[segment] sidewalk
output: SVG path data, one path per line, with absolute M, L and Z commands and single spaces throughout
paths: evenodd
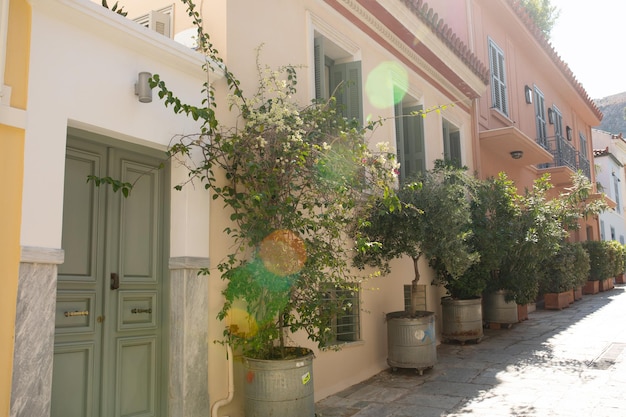
M 529 315 L 529 320 L 515 325 L 510 329 L 493 330 L 485 329 L 485 336 L 481 343 L 461 345 L 443 344 L 438 347 L 438 362 L 432 370 L 425 371 L 421 377 L 414 370 L 402 369 L 394 373 L 388 370 L 317 403 L 317 417 L 438 417 L 451 416 L 503 417 L 507 416 L 614 417 L 626 416 L 626 307 L 626 286 L 617 286 L 612 290 L 594 295 L 586 295 L 568 308 L 560 311 L 537 310 Z

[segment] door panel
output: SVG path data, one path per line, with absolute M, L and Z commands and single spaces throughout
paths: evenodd
M 54 399 L 65 399 L 62 401 L 52 401 L 51 416 L 82 417 L 91 415 L 94 408 L 94 389 L 93 370 L 95 346 L 91 343 L 73 343 L 69 344 L 55 344 L 53 374 L 58 376 L 63 375 L 63 381 L 53 381 L 52 394 Z
M 166 256 L 164 249 L 166 186 L 164 170 L 157 168 L 162 161 L 159 157 L 111 147 L 79 139 L 68 138 L 64 203 L 63 244 L 66 262 L 59 267 L 53 381 L 52 416 L 64 417 L 73 416 L 161 416 L 167 392 L 162 373 L 167 369 L 162 353 L 163 339 L 162 322 L 163 274 Z M 128 198 L 106 186 L 97 187 L 86 181 L 88 175 L 108 176 L 135 184 Z M 112 273 L 120 278 L 112 287 Z
M 157 342 L 156 337 L 147 337 L 143 338 L 118 338 L 117 355 L 118 359 L 116 401 L 119 406 L 115 413 L 115 417 L 146 417 L 155 415 L 156 393 L 155 375 L 157 364 L 156 358 Z

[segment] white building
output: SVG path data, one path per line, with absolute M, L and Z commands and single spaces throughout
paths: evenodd
M 624 168 L 626 160 L 626 143 L 621 134 L 617 135 L 595 129 L 592 130 L 597 181 L 602 187 L 605 194 L 617 204 L 615 208 L 600 214 L 599 219 L 601 240 L 615 240 L 624 245 L 626 237 L 626 224 L 624 214 L 624 199 L 626 191 L 626 178 Z

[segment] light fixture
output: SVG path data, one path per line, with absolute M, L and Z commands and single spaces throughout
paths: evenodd
M 135 85 L 135 93 L 138 97 L 139 102 L 144 103 L 148 103 L 152 102 L 152 90 L 149 84 L 149 80 L 152 74 L 148 72 L 140 72 L 138 75 L 138 79 Z
M 552 108 L 548 108 L 548 120 L 550 124 L 554 124 L 554 112 Z
M 524 88 L 525 96 L 525 100 L 527 104 L 532 104 L 532 89 L 527 84 Z
M 515 151 L 511 151 L 510 154 L 512 158 L 517 160 L 518 159 L 522 158 L 523 154 L 523 151 L 519 150 Z
M 570 126 L 566 126 L 566 137 L 568 141 L 571 141 L 572 139 L 572 128 Z

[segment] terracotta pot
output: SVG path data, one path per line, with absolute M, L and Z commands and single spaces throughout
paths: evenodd
M 564 308 L 569 307 L 570 303 L 569 301 L 572 293 L 572 291 L 565 291 L 567 292 L 555 293 L 548 293 L 544 295 L 545 309 L 554 310 L 560 310 Z
M 582 286 L 573 289 L 574 295 L 574 300 L 577 301 L 583 298 L 583 288 Z
M 518 320 L 521 322 L 522 321 L 528 320 L 528 312 L 529 314 L 528 308 L 528 304 L 524 305 L 517 305 L 518 316 Z
M 613 288 L 613 278 L 609 278 L 604 280 L 599 281 L 599 291 L 602 292 L 610 290 Z
M 583 294 L 597 294 L 599 291 L 599 281 L 587 281 L 587 282 L 583 288 Z
M 565 292 L 567 294 L 568 302 L 569 304 L 573 304 L 575 299 L 574 295 L 574 291 L 573 289 Z
M 615 283 L 620 284 L 626 284 L 626 278 L 624 273 L 620 273 L 622 274 L 618 274 L 615 278 Z

